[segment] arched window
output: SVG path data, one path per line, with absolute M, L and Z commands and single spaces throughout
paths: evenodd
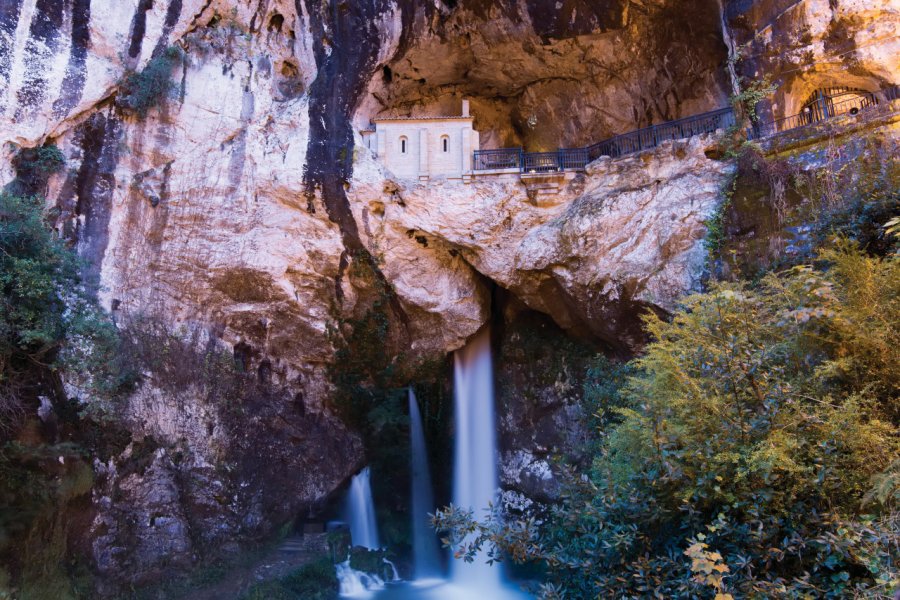
M 441 143 L 442 151 L 446 153 L 449 152 L 449 144 L 450 146 L 449 136 L 445 135 L 441 136 Z
M 408 140 L 406 136 L 401 136 L 400 139 L 400 151 L 403 155 L 407 153 L 408 145 Z

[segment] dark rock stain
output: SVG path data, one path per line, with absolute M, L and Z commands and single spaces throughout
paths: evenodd
M 352 2 L 337 0 L 322 2 L 307 0 L 306 11 L 300 6 L 302 0 L 296 0 L 298 15 L 306 12 L 309 16 L 318 75 L 310 87 L 310 138 L 304 176 L 307 196 L 310 200 L 320 191 L 329 218 L 340 227 L 345 245 L 352 253 L 364 250 L 343 186 L 351 179 L 354 142 L 350 119 L 361 99 L 372 73 L 376 71 L 376 64 L 380 46 L 378 16 L 391 9 L 391 0 L 361 0 Z M 402 6 L 404 33 L 401 37 L 401 47 L 406 46 L 413 15 L 412 6 Z
M 182 0 L 172 0 L 168 6 L 163 26 L 163 30 L 161 35 L 153 52 L 154 57 L 161 55 L 168 46 L 170 37 L 181 16 L 183 3 Z
M 90 23 L 91 13 L 90 0 L 72 0 L 72 19 L 71 46 L 68 64 L 59 96 L 54 104 L 53 110 L 56 117 L 64 117 L 81 99 L 87 75 L 86 64 L 87 53 L 90 45 Z
M 46 75 L 50 69 L 52 57 L 58 47 L 59 38 L 63 24 L 64 8 L 68 8 L 68 3 L 57 0 L 38 0 L 30 27 L 28 40 L 25 46 L 24 55 L 25 73 L 21 87 L 17 93 L 17 118 L 29 113 L 28 109 L 38 106 L 45 98 L 48 86 Z
M 132 20 L 130 42 L 128 52 L 128 56 L 132 59 L 137 59 L 140 54 L 146 30 L 146 14 L 153 6 L 153 0 L 140 0 L 137 8 Z
M 0 110 L 4 107 L 5 93 L 8 87 L 16 30 L 18 23 L 22 0 L 0 0 Z
M 347 262 L 347 254 L 367 262 L 374 275 L 389 288 L 382 273 L 362 242 L 344 189 L 352 175 L 354 143 L 351 120 L 373 73 L 378 71 L 378 57 L 381 41 L 378 25 L 380 15 L 394 8 L 392 0 L 306 0 L 304 12 L 303 0 L 295 0 L 297 13 L 309 15 L 309 25 L 314 43 L 313 51 L 318 71 L 316 78 L 310 87 L 310 134 L 304 176 L 305 191 L 310 212 L 314 211 L 316 194 L 320 195 L 329 219 L 339 226 L 346 251 L 341 258 L 341 268 L 336 280 L 336 295 L 339 301 L 343 297 L 340 281 Z M 402 31 L 397 55 L 402 55 L 408 47 L 417 3 L 413 0 L 400 0 Z M 406 315 L 395 295 L 390 293 L 390 305 L 393 313 L 402 323 L 406 324 Z
M 75 178 L 74 192 L 75 196 L 75 215 L 84 220 L 79 223 L 76 233 L 77 248 L 80 255 L 85 259 L 84 276 L 86 287 L 94 295 L 98 291 L 101 263 L 108 244 L 108 228 L 115 185 L 115 171 L 118 161 L 121 127 L 120 123 L 115 117 L 97 113 L 79 127 L 76 137 L 82 151 L 82 161 Z

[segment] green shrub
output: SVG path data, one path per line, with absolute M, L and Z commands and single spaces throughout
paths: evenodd
M 0 199 L 0 430 L 14 430 L 26 402 L 33 402 L 38 394 L 46 393 L 47 373 L 67 366 L 80 370 L 90 370 L 92 382 L 101 384 L 116 350 L 116 333 L 113 325 L 81 288 L 76 258 L 48 228 L 43 221 L 42 202 L 36 198 L 24 198 L 1 194 Z
M 116 104 L 125 110 L 144 118 L 150 110 L 164 102 L 173 88 L 172 71 L 183 60 L 183 52 L 178 46 L 171 46 L 159 55 L 151 59 L 142 71 L 129 74 L 121 84 L 116 100 Z
M 65 164 L 65 157 L 59 148 L 54 144 L 51 144 L 32 149 L 21 150 L 14 161 L 14 165 L 18 168 L 26 168 L 46 176 L 54 174 L 60 171 Z
M 59 148 L 52 142 L 35 148 L 24 148 L 18 151 L 11 161 L 17 177 L 7 186 L 5 193 L 12 195 L 29 196 L 40 194 L 44 192 L 48 181 L 51 176 L 61 171 L 65 165 L 65 157 Z
M 654 340 L 632 367 L 637 370 L 624 387 L 623 406 L 613 410 L 618 420 L 598 440 L 592 469 L 583 478 L 574 473 L 566 497 L 538 521 L 528 517 L 478 523 L 456 509 L 439 512 L 435 524 L 444 530 L 476 532 L 475 546 L 491 541 L 518 560 L 541 559 L 549 566 L 552 583 L 563 587 L 571 598 L 616 597 L 719 597 L 776 598 L 886 596 L 897 583 L 900 537 L 895 499 L 900 448 L 900 302 L 900 256 L 868 256 L 847 240 L 819 253 L 817 262 L 766 276 L 755 287 L 744 283 L 714 285 L 708 293 L 691 295 L 670 321 L 650 315 L 646 323 Z M 473 549 L 463 546 L 462 557 Z
M 741 110 L 754 124 L 759 120 L 759 116 L 757 112 L 757 108 L 760 103 L 776 91 L 777 87 L 772 83 L 769 75 L 765 75 L 762 79 L 756 80 L 751 80 L 741 77 L 738 78 L 740 92 L 731 97 L 731 103 L 736 109 Z

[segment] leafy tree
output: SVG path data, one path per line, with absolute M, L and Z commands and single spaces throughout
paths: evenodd
M 43 223 L 41 200 L 34 198 L 24 198 L 3 194 L 0 198 L 0 430 L 8 434 L 18 424 L 24 405 L 54 386 L 51 380 L 54 370 L 64 364 L 83 369 L 96 367 L 94 380 L 99 383 L 114 352 L 115 338 L 114 327 L 80 289 L 78 266 L 74 256 Z
M 491 517 L 480 522 L 455 507 L 436 514 L 436 526 L 456 533 L 448 538 L 462 557 L 471 557 L 475 548 L 490 542 L 516 560 L 541 560 L 549 567 L 553 586 L 545 596 L 579 598 L 608 597 L 842 597 L 853 594 L 884 595 L 897 582 L 899 538 L 896 513 L 900 364 L 900 257 L 869 257 L 850 241 L 838 241 L 814 263 L 767 276 L 755 287 L 742 283 L 714 285 L 707 293 L 690 296 L 670 321 L 650 314 L 645 322 L 654 340 L 633 366 L 637 372 L 626 383 L 621 406 L 612 408 L 616 421 L 597 445 L 593 466 L 583 479 L 573 473 L 567 497 L 542 515 Z
M 98 420 L 80 420 L 78 400 L 66 399 L 59 373 L 65 369 L 67 381 L 77 384 L 92 397 L 89 406 L 105 406 L 116 390 L 118 336 L 114 326 L 81 287 L 77 260 L 44 222 L 42 201 L 35 197 L 22 197 L 6 193 L 0 194 L 0 563 L 0 581 L 7 576 L 25 597 L 67 597 L 69 584 L 56 561 L 66 544 L 64 530 L 49 527 L 70 501 L 89 492 L 93 481 L 87 448 L 122 437 L 115 427 L 100 425 Z M 28 170 L 19 160 L 18 173 L 48 172 L 60 164 L 58 151 L 48 149 L 30 154 Z M 37 406 L 46 402 L 53 404 L 53 417 L 41 427 L 24 427 L 27 419 L 36 421 Z

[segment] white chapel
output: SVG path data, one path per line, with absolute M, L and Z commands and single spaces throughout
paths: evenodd
M 365 145 L 372 151 L 383 165 L 400 178 L 425 181 L 433 177 L 470 180 L 472 169 L 473 152 L 479 149 L 479 133 L 472 128 L 474 119 L 469 113 L 469 100 L 463 100 L 461 116 L 411 117 L 383 117 L 374 119 L 372 128 L 361 131 Z

